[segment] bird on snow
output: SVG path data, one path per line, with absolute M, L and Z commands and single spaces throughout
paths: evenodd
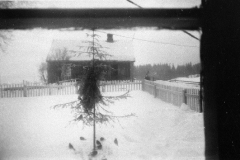
M 75 149 L 71 143 L 69 143 L 69 149 L 73 149 L 75 152 Z
M 97 140 L 96 142 L 97 146 L 97 149 L 102 149 L 102 145 L 101 142 Z
M 99 145 L 101 145 L 101 142 L 98 140 L 96 140 L 96 144 Z
M 76 119 L 78 120 L 82 120 L 83 118 L 83 116 L 81 115 Z
M 96 156 L 98 153 L 95 149 L 91 154 L 92 157 Z
M 97 145 L 97 149 L 101 150 L 102 149 L 102 145 Z
M 116 137 L 115 139 L 114 142 L 117 146 L 118 145 L 118 141 Z
M 87 140 L 83 137 L 80 137 L 80 140 Z
M 106 140 L 102 137 L 101 136 L 100 141 L 103 141 Z

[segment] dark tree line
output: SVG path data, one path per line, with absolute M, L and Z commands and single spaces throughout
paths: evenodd
M 178 65 L 176 68 L 174 65 L 168 64 L 153 64 L 155 65 L 148 64 L 144 65 L 134 66 L 134 77 L 137 79 L 143 79 L 148 71 L 151 78 L 153 78 L 153 76 L 155 80 L 168 80 L 179 77 L 186 77 L 190 75 L 199 74 L 201 69 L 200 63 L 192 65 L 192 63 L 188 63 L 184 65 Z

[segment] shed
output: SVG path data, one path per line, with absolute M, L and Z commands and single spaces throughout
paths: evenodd
M 50 51 L 47 57 L 48 73 L 48 83 L 54 83 L 65 80 L 81 78 L 83 74 L 84 67 L 89 65 L 93 57 L 86 53 L 87 45 L 85 41 L 75 40 L 53 40 L 51 46 Z M 100 49 L 109 55 L 105 59 L 99 60 L 101 59 L 94 57 L 106 65 L 110 66 L 114 70 L 108 70 L 104 80 L 133 80 L 133 65 L 135 61 L 133 50 L 133 46 L 132 41 L 128 40 L 123 40 L 113 41 L 113 34 L 108 34 L 106 41 L 99 41 L 99 44 L 104 47 Z

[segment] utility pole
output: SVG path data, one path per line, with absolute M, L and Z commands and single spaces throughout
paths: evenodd
M 95 144 L 96 140 L 96 133 L 95 118 L 95 111 L 96 113 L 95 108 L 95 102 L 93 104 L 94 106 L 93 107 L 94 111 L 93 115 L 94 113 L 93 117 L 94 115 L 93 122 L 93 152 L 97 151 L 96 150 L 96 142 Z M 95 51 L 94 44 L 94 27 L 93 29 L 93 49 L 92 47 L 93 53 L 93 63 L 92 65 L 93 69 L 93 73 L 94 71 L 94 57 L 95 59 L 94 54 L 94 49 Z M 94 83 L 97 83 L 95 81 L 94 79 Z M 94 95 L 93 97 L 95 97 Z

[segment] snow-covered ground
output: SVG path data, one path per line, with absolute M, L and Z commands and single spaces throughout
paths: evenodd
M 196 82 L 200 83 L 200 77 L 189 77 L 191 78 L 187 77 L 178 77 L 180 78 L 176 78 L 173 80 L 181 81 L 192 82 Z
M 131 91 L 130 98 L 117 101 L 108 108 L 117 115 L 123 115 L 135 113 L 136 117 L 123 118 L 114 124 L 110 125 L 97 125 L 97 140 L 101 137 L 106 138 L 102 142 L 103 148 L 94 159 L 121 160 L 145 160 L 149 159 L 154 160 L 169 159 L 173 160 L 178 159 L 188 160 L 197 159 L 204 159 L 204 137 L 203 114 L 193 112 L 187 109 L 187 106 L 177 107 L 155 98 L 146 92 L 138 91 Z M 68 124 L 73 117 L 69 109 L 59 109 L 55 110 L 51 109 L 53 105 L 72 101 L 77 99 L 77 95 L 69 96 L 52 96 L 24 98 L 6 98 L 0 99 L 0 160 L 43 160 L 50 159 L 63 160 L 88 159 L 88 155 L 92 149 L 92 127 L 83 127 L 81 123 L 77 124 Z M 68 149 L 69 142 L 73 145 L 76 151 Z M 118 146 L 113 142 L 116 137 L 118 141 Z M 87 140 L 79 140 L 80 136 L 85 137 Z
M 158 80 L 154 81 L 155 83 L 160 84 L 164 84 L 170 86 L 180 87 L 185 88 L 196 89 L 200 89 L 200 77 L 195 77 L 191 78 L 185 77 L 178 77 L 180 78 L 176 78 L 168 81 Z

